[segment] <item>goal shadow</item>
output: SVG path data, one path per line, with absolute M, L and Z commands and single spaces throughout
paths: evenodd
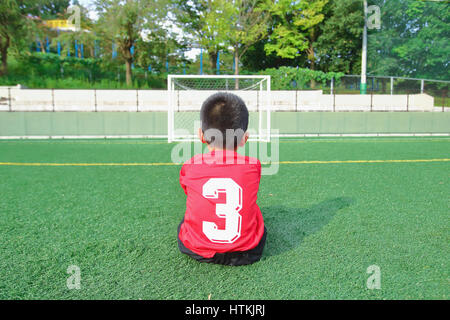
M 308 208 L 290 208 L 283 206 L 270 206 L 261 208 L 267 230 L 267 239 L 262 258 L 262 260 L 269 257 L 278 255 L 296 248 L 303 242 L 304 238 L 321 230 L 324 226 L 328 224 L 337 212 L 342 209 L 350 206 L 355 202 L 353 198 L 345 197 L 337 197 L 339 198 L 330 199 L 323 201 Z

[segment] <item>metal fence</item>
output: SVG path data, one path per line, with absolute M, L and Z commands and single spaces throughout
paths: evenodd
M 393 77 L 378 77 L 368 76 L 367 81 L 367 95 L 360 95 L 360 76 L 346 75 L 338 79 L 334 79 L 323 82 L 310 82 L 301 86 L 293 83 L 284 90 L 272 90 L 272 111 L 334 111 L 421 111 L 450 112 L 448 94 L 450 81 L 446 81 Z M 102 90 L 92 89 L 88 90 L 70 89 L 22 89 L 18 87 L 0 87 L 0 111 L 167 111 L 167 90 Z M 259 100 L 256 95 L 251 99 Z
M 444 108 L 450 106 L 449 92 L 450 86 L 450 81 L 411 78 L 401 77 L 379 76 L 367 76 L 367 95 L 401 95 L 428 94 L 434 98 L 434 107 Z M 323 90 L 323 94 L 341 95 L 345 94 L 356 95 L 360 94 L 361 77 L 357 75 L 346 75 L 337 79 L 333 79 L 322 82 L 310 82 L 299 87 L 294 81 L 288 90 L 294 90 L 298 91 L 305 90 Z

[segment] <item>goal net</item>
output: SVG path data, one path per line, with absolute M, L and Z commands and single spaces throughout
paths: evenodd
M 237 95 L 243 99 L 249 111 L 249 120 L 248 131 L 250 135 L 249 141 L 270 141 L 270 111 L 271 107 L 270 88 L 270 76 L 221 75 L 168 75 L 168 96 L 169 100 L 168 117 L 168 142 L 179 141 L 195 141 L 197 138 L 197 133 L 200 126 L 200 110 L 203 103 L 210 95 L 219 92 L 229 92 Z

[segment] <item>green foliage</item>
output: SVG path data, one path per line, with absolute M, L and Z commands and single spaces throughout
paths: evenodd
M 147 72 L 145 68 L 134 68 L 134 82 L 130 85 L 125 84 L 125 70 L 122 64 L 102 59 L 79 59 L 75 57 L 61 57 L 55 54 L 47 53 L 34 53 L 27 55 L 20 55 L 10 61 L 11 74 L 0 78 L 0 85 L 15 85 L 19 83 L 30 88 L 123 88 L 147 88 L 160 89 L 166 87 L 167 73 L 155 73 Z M 272 79 L 272 90 L 289 90 L 295 88 L 311 88 L 310 82 L 313 81 L 325 86 L 333 77 L 337 82 L 344 73 L 315 71 L 305 68 L 282 67 L 278 68 L 270 68 L 256 72 L 243 70 L 241 74 L 257 74 L 270 75 Z M 200 68 L 197 62 L 185 65 L 186 73 L 191 74 L 196 74 Z M 233 55 L 225 52 L 220 58 L 225 65 L 230 65 Z M 182 66 L 170 66 L 169 73 L 182 73 Z M 231 68 L 222 67 L 221 74 L 232 74 Z M 213 75 L 217 71 L 209 67 L 203 69 Z
M 307 50 L 315 41 L 315 28 L 323 21 L 324 17 L 322 11 L 329 0 L 300 1 L 282 0 L 275 3 L 270 9 L 271 14 L 279 18 L 279 22 L 275 26 L 273 32 L 270 37 L 271 41 L 265 45 L 265 49 L 268 54 L 274 52 L 281 57 L 293 59 L 301 54 L 301 52 Z
M 204 17 L 204 24 L 202 24 L 202 32 L 214 40 L 211 41 L 215 49 L 232 47 L 235 57 L 236 63 L 235 74 L 239 74 L 239 60 L 246 51 L 249 46 L 263 38 L 267 35 L 268 22 L 270 18 L 269 12 L 267 8 L 270 2 L 266 0 L 237 0 L 232 2 L 225 0 L 218 0 L 210 2 L 212 6 Z
M 44 20 L 51 19 L 56 19 L 60 18 L 64 14 L 66 10 L 70 5 L 71 0 L 32 0 L 26 1 L 20 0 L 15 2 L 18 2 L 21 6 L 23 2 L 27 4 L 27 12 L 33 16 L 37 16 Z
M 68 0 L 5 0 L 0 2 L 0 75 L 8 73 L 7 57 L 14 57 L 10 74 L 0 77 L 0 83 L 20 82 L 39 87 L 56 79 L 66 86 L 69 78 L 76 82 L 85 81 L 83 87 L 102 81 L 109 81 L 111 86 L 122 86 L 121 82 L 128 80 L 128 87 L 146 86 L 150 78 L 161 79 L 164 72 L 198 74 L 200 70 L 199 58 L 191 62 L 184 54 L 191 48 L 203 47 L 203 73 L 216 74 L 217 55 L 220 51 L 221 74 L 249 73 L 286 66 L 350 74 L 360 74 L 363 21 L 362 0 L 325 0 L 303 1 L 240 0 L 236 1 L 214 0 L 164 0 L 160 1 L 140 0 L 95 0 L 95 9 L 99 19 L 91 20 L 86 8 L 81 7 L 81 32 L 58 32 L 47 27 L 42 20 L 56 18 L 67 19 Z M 448 80 L 450 76 L 448 64 L 450 17 L 450 7 L 442 2 L 403 0 L 373 0 L 368 2 L 381 8 L 381 30 L 369 30 L 368 49 L 368 75 L 396 76 Z M 58 42 L 65 58 L 29 56 L 28 49 L 35 51 L 38 40 L 42 51 L 56 53 Z M 84 45 L 84 62 L 67 58 L 68 52 L 74 58 L 74 40 Z M 307 76 L 311 88 L 322 81 L 320 76 Z M 16 59 L 24 65 L 31 64 L 29 69 L 14 67 Z M 175 25 L 184 31 L 178 36 L 168 25 Z M 294 77 L 290 81 L 296 81 L 297 86 L 308 86 Z M 50 38 L 50 49 L 46 48 L 44 40 Z M 158 80 L 152 84 L 161 87 L 162 81 Z M 113 43 L 117 57 L 112 59 Z M 146 72 L 150 66 L 155 74 Z M 233 70 L 233 59 L 238 67 Z M 171 66 L 166 71 L 166 61 Z
M 20 84 L 30 88 L 82 88 L 86 89 L 90 88 L 115 89 L 123 88 L 160 89 L 166 87 L 166 75 L 146 72 L 142 69 L 135 69 L 135 78 L 131 85 L 125 84 L 125 73 L 124 66 L 116 64 L 100 59 L 80 59 L 73 57 L 59 57 L 57 54 L 33 53 L 28 55 L 20 55 L 10 60 L 9 66 L 11 72 L 6 76 L 0 77 L 0 85 L 13 85 Z
M 168 1 L 132 0 L 125 1 L 117 0 L 97 0 L 96 4 L 99 17 L 96 29 L 100 37 L 111 43 L 118 45 L 118 57 L 126 64 L 126 81 L 128 85 L 132 85 L 132 65 L 135 54 L 131 49 L 138 42 L 143 39 L 142 32 L 153 33 L 162 30 L 162 20 L 167 14 L 165 10 Z
M 448 67 L 448 52 L 450 52 L 449 32 L 450 28 L 450 6 L 443 2 L 429 2 L 408 0 L 386 1 L 378 0 L 373 3 L 380 6 L 382 12 L 381 23 L 381 31 L 374 30 L 369 32 L 368 44 L 368 70 L 375 75 L 390 75 L 421 78 L 448 80 L 450 76 L 450 71 Z
M 232 13 L 231 11 L 233 7 L 231 2 L 222 0 L 213 1 L 201 0 L 186 1 L 182 0 L 177 0 L 172 2 L 172 8 L 173 12 L 176 16 L 176 24 L 187 34 L 191 35 L 194 38 L 190 41 L 196 46 L 200 46 L 210 54 L 216 56 L 217 52 L 224 49 L 226 45 L 222 36 L 229 28 L 230 23 L 229 18 Z M 185 41 L 189 41 L 187 38 Z
M 250 46 L 241 59 L 242 64 L 244 69 L 255 72 L 265 69 L 270 68 L 277 68 L 283 66 L 307 66 L 307 55 L 304 51 L 298 56 L 293 59 L 279 57 L 275 52 L 269 54 L 263 49 L 269 40 L 267 38 L 261 40 Z
M 183 41 L 190 43 L 195 47 L 200 47 L 208 53 L 209 61 L 205 68 L 209 67 L 215 74 L 217 55 L 221 52 L 231 52 L 236 55 L 238 60 L 245 52 L 248 46 L 262 38 L 267 34 L 267 22 L 269 18 L 265 9 L 267 5 L 270 1 L 250 0 L 229 1 L 225 0 L 194 0 L 190 1 L 176 0 L 172 2 L 171 10 L 176 17 L 175 23 L 188 35 Z M 228 49 L 232 47 L 232 51 Z
M 0 2 L 0 63 L 1 61 L 0 70 L 0 76 L 8 73 L 7 65 L 8 53 L 10 47 L 20 47 L 23 43 L 23 41 L 27 34 L 28 21 L 25 16 L 23 11 L 15 0 L 4 0 Z
M 339 71 L 348 74 L 360 74 L 362 39 L 362 33 L 364 25 L 363 1 L 359 0 L 331 0 L 326 7 L 324 22 L 320 26 L 321 34 L 316 43 L 318 58 L 319 56 L 319 69 L 326 72 L 331 71 Z
M 337 81 L 345 74 L 333 72 L 325 73 L 321 71 L 317 71 L 304 68 L 282 67 L 279 68 L 270 68 L 259 72 L 259 74 L 270 75 L 271 77 L 271 89 L 276 90 L 287 90 L 295 88 L 304 89 L 311 88 L 311 82 L 316 82 L 326 86 L 333 77 Z

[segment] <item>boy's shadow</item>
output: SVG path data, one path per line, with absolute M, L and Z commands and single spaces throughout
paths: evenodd
M 290 208 L 283 206 L 271 206 L 261 208 L 267 230 L 267 237 L 266 244 L 264 249 L 263 258 L 278 255 L 284 252 L 289 251 L 299 246 L 305 237 L 314 233 L 322 229 L 331 220 L 338 210 L 348 207 L 354 203 L 353 198 L 343 197 L 339 197 L 321 202 L 309 208 Z

